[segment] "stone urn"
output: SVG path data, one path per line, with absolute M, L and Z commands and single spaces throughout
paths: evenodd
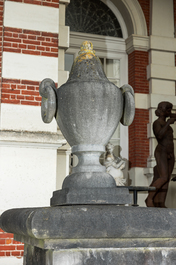
M 115 131 L 120 121 L 125 125 L 130 125 L 133 121 L 135 109 L 134 100 L 134 93 L 131 86 L 125 85 L 119 88 L 109 81 L 104 73 L 100 59 L 96 56 L 91 42 L 86 41 L 81 44 L 81 49 L 78 56 L 74 61 L 68 81 L 56 90 L 55 83 L 50 79 L 46 78 L 40 83 L 39 91 L 42 97 L 41 112 L 43 121 L 48 124 L 55 117 L 58 125 L 64 136 L 72 148 L 72 153 L 76 155 L 79 161 L 77 166 L 72 169 L 72 173 L 66 177 L 63 183 L 62 190 L 55 191 L 51 200 L 51 205 L 83 204 L 98 203 L 102 204 L 107 203 L 124 204 L 129 202 L 129 195 L 127 189 L 123 188 L 122 190 L 116 188 L 116 184 L 114 178 L 106 172 L 106 168 L 99 163 L 99 157 L 105 150 L 105 146 Z

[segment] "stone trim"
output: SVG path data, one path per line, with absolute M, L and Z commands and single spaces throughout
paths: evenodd
M 150 38 L 150 49 L 165 51 L 170 52 L 176 52 L 176 38 L 166 37 L 157 36 L 151 35 Z
M 66 141 L 61 134 L 56 133 L 44 132 L 21 131 L 7 130 L 1 130 L 0 133 L 0 146 L 10 146 L 35 147 L 37 146 L 41 148 L 53 149 L 57 149 L 63 145 L 66 144 Z
M 149 37 L 147 36 L 141 36 L 132 34 L 132 35 L 125 40 L 126 42 L 126 50 L 128 54 L 129 54 L 136 50 L 141 51 L 148 51 L 149 49 Z

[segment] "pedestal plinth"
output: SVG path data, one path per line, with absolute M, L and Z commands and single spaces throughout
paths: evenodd
M 129 193 L 129 189 L 124 187 L 122 188 L 119 187 L 118 189 L 116 188 L 83 188 L 78 190 L 76 189 L 71 189 L 67 188 L 60 190 L 56 191 L 53 193 L 53 197 L 51 199 L 51 206 L 64 205 L 76 205 L 103 204 L 110 204 L 120 205 L 131 204 L 132 202 L 132 197 Z
M 176 245 L 176 209 L 147 208 L 109 205 L 89 205 L 85 206 L 65 206 L 41 208 L 12 209 L 3 213 L 0 220 L 0 225 L 3 230 L 15 234 L 15 240 L 25 242 L 24 265 L 63 265 L 67 264 L 72 265 L 114 265 L 121 264 L 126 265 L 157 264 L 162 264 L 173 265 L 176 258 L 176 253 L 175 249 Z

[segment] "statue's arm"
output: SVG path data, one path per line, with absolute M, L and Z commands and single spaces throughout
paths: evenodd
M 165 126 L 162 127 L 159 121 L 157 119 L 153 124 L 153 131 L 157 139 L 162 139 L 165 135 L 167 133 L 168 127 L 171 125 L 169 124 L 173 124 L 175 120 L 174 118 L 169 118 L 171 119 L 168 119 L 165 125 Z

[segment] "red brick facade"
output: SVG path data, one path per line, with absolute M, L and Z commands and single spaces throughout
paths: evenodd
M 135 118 L 132 124 L 129 128 L 129 155 L 130 167 L 147 167 L 147 159 L 149 155 L 149 140 L 147 137 L 147 125 L 149 122 L 149 111 L 145 109 L 136 109 Z M 148 52 L 142 51 L 135 51 L 128 55 L 129 69 L 129 83 L 134 89 L 135 93 L 140 93 L 149 94 L 149 83 L 147 79 L 147 66 L 149 63 L 149 59 Z M 144 14 L 146 20 L 148 35 L 150 35 L 150 1 L 146 0 L 138 0 L 139 4 L 140 4 Z
M 3 78 L 2 81 L 2 97 L 1 102 L 4 103 L 16 104 L 27 105 L 40 106 L 41 104 L 41 97 L 39 94 L 39 82 L 36 81 L 24 80 L 7 79 Z
M 148 94 L 149 92 L 149 83 L 147 79 L 147 65 L 149 64 L 148 53 L 149 52 L 141 51 L 133 51 L 132 53 L 128 55 L 128 66 L 129 68 L 128 73 L 129 79 L 129 83 L 134 89 L 135 93 L 141 93 Z
M 149 111 L 145 109 L 136 109 L 135 118 L 132 124 L 129 128 L 129 161 L 130 167 L 146 167 L 147 163 L 147 159 L 149 155 L 149 141 L 147 137 L 147 125 L 149 122 Z M 149 94 L 149 83 L 147 79 L 147 65 L 149 64 L 148 59 L 148 52 L 140 51 L 134 51 L 128 56 L 129 78 L 129 83 L 134 89 L 135 93 L 140 93 Z
M 43 56 L 58 57 L 58 34 L 28 30 L 22 29 L 13 28 L 5 27 L 4 30 L 4 40 L 3 51 L 8 52 L 12 52 L 19 53 L 36 55 Z
M 140 4 L 144 14 L 147 26 L 148 34 L 149 36 L 150 34 L 150 0 L 138 0 L 139 4 Z
M 1 93 L 2 77 L 2 57 L 3 41 L 3 22 L 4 6 L 4 1 L 2 0 L 0 0 L 0 99 L 1 97 Z
M 23 244 L 20 242 L 15 241 L 13 238 L 13 234 L 8 233 L 4 233 L 4 231 L 0 229 L 0 257 L 4 257 L 15 256 L 19 258 L 23 256 L 24 248 Z
M 176 28 L 176 0 L 173 0 L 174 8 L 174 25 Z M 176 33 L 175 34 L 176 36 Z
M 11 52 L 36 55 L 41 56 L 58 57 L 58 34 L 28 30 L 16 28 L 3 27 L 4 0 L 0 0 L 0 73 L 1 103 L 17 104 L 39 106 L 41 103 L 41 98 L 39 94 L 39 82 L 30 80 L 19 80 L 2 78 L 2 52 Z M 23 255 L 24 245 L 20 242 L 15 241 L 13 238 L 13 234 L 6 233 L 0 229 L 0 257 L 17 256 L 15 257 L 21 258 Z M 58 8 L 59 6 L 59 0 L 12 0 L 15 2 L 19 2 L 47 6 Z
M 58 34 L 47 32 L 43 32 L 18 28 L 4 27 L 2 40 L 3 52 L 21 53 L 24 54 L 41 56 L 58 57 Z M 41 101 L 41 97 L 39 95 L 39 82 L 35 82 L 30 80 L 23 80 L 7 79 L 3 78 L 1 81 L 1 103 L 16 104 L 28 105 L 39 106 Z M 41 4 L 45 2 L 51 2 L 49 1 L 34 1 Z M 33 3 L 33 1 L 20 1 L 18 2 L 22 2 Z M 58 2 L 57 0 L 52 2 Z M 2 56 L 2 50 L 1 52 L 1 58 Z
M 130 168 L 135 167 L 146 167 L 147 165 L 147 159 L 149 155 L 149 141 L 147 137 L 147 125 L 149 122 L 149 111 L 145 109 L 136 109 L 135 112 L 135 117 L 133 122 L 131 126 L 129 126 L 129 164 Z

